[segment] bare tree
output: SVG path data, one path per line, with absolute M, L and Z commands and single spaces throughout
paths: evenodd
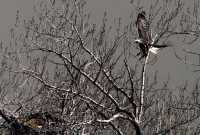
M 90 24 L 90 14 L 85 12 L 85 7 L 86 1 L 82 0 L 52 1 L 48 2 L 40 1 L 34 6 L 35 14 L 31 19 L 22 21 L 18 12 L 17 14 L 15 28 L 11 29 L 10 34 L 11 38 L 10 45 L 1 44 L 2 57 L 1 68 L 1 107 L 8 113 L 0 113 L 5 118 L 15 117 L 16 121 L 36 130 L 38 134 L 43 134 L 47 133 L 52 134 L 89 134 L 130 135 L 135 134 L 139 135 L 144 134 L 198 134 L 199 132 L 197 121 L 200 115 L 199 111 L 198 82 L 192 94 L 187 93 L 187 83 L 182 87 L 178 88 L 174 94 L 168 87 L 168 81 L 159 86 L 156 73 L 151 79 L 146 75 L 151 57 L 150 53 L 143 59 L 139 59 L 137 55 L 137 44 L 133 41 L 138 38 L 137 31 L 134 24 L 137 18 L 133 16 L 133 23 L 122 26 L 120 19 L 116 19 L 116 28 L 109 27 L 107 14 L 105 11 L 101 24 Z M 148 19 L 152 31 L 152 35 L 158 35 L 152 44 L 157 45 L 174 45 L 169 44 L 170 38 L 178 36 L 190 36 L 196 39 L 199 35 L 197 29 L 185 29 L 184 24 L 177 28 L 177 24 L 184 22 L 184 9 L 188 7 L 180 0 L 172 1 L 157 1 L 153 1 L 148 13 Z M 136 17 L 141 8 L 138 2 L 134 9 Z M 40 124 L 36 123 L 39 119 L 43 119 Z M 28 111 L 31 115 L 24 117 Z

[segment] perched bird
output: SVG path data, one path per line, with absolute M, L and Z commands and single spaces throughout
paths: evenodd
M 150 25 L 147 20 L 146 18 L 146 14 L 145 11 L 143 11 L 139 13 L 137 17 L 136 24 L 137 30 L 138 28 L 139 39 L 136 39 L 135 42 L 138 43 L 140 49 L 141 51 L 139 52 L 143 54 L 142 55 L 141 58 L 146 57 L 148 53 L 148 51 L 152 52 L 153 54 L 157 54 L 160 47 L 161 48 L 167 47 L 167 45 L 154 45 L 154 39 L 152 39 L 152 35 L 150 27 Z
M 147 43 L 151 43 L 152 41 L 150 26 L 150 25 L 147 20 L 146 18 L 146 14 L 145 11 L 142 11 L 142 12 L 138 14 L 136 22 L 136 26 L 138 30 L 139 38 L 142 39 Z
M 139 39 L 134 42 L 138 43 L 142 54 L 142 57 L 146 57 L 150 46 L 149 46 L 152 41 L 150 40 L 152 40 L 151 37 L 150 26 L 146 18 L 146 14 L 145 11 L 143 11 L 139 13 L 137 17 L 136 24 L 137 30 L 138 28 Z

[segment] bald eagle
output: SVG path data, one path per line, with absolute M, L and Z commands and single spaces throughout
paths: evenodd
M 139 13 L 137 17 L 136 24 L 137 30 L 138 28 L 139 39 L 136 39 L 135 42 L 139 44 L 139 47 L 141 51 L 140 53 L 142 53 L 142 57 L 140 58 L 146 57 L 148 53 L 148 51 L 153 52 L 151 53 L 157 54 L 160 47 L 161 48 L 167 47 L 167 45 L 154 45 L 153 43 L 152 36 L 151 32 L 150 25 L 147 20 L 146 18 L 146 14 L 145 11 L 143 11 Z

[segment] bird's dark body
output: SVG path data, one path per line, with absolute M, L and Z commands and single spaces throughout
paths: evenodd
M 152 41 L 151 34 L 148 22 L 147 21 L 145 16 L 145 12 L 143 10 L 142 12 L 138 14 L 136 22 L 136 25 L 138 30 L 139 38 L 143 40 L 143 43 L 139 43 L 139 45 L 142 55 L 142 57 L 146 57 L 148 53 L 148 51 L 150 47 L 150 45 Z
M 142 55 L 141 58 L 148 56 L 147 55 L 148 50 L 148 46 L 142 43 L 139 43 L 140 53 L 141 51 Z

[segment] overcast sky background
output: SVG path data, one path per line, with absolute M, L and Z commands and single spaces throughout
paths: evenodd
M 148 69 L 149 70 L 149 74 L 151 74 L 155 71 L 158 70 L 159 78 L 161 80 L 165 80 L 168 78 L 168 74 L 170 75 L 171 79 L 171 84 L 172 88 L 174 88 L 181 85 L 187 80 L 192 83 L 199 75 L 199 73 L 193 73 L 192 70 L 191 66 L 186 66 L 176 59 L 172 50 L 172 49 L 169 48 L 164 50 L 160 53 L 160 58 L 157 63 L 152 66 L 150 65 Z M 5 42 L 9 40 L 9 29 L 14 25 L 15 21 L 15 19 L 16 11 L 19 10 L 24 19 L 25 18 L 29 18 L 33 15 L 33 11 L 32 7 L 35 0 L 0 0 L 0 40 L 2 40 Z M 88 11 L 91 12 L 91 17 L 92 21 L 97 22 L 101 21 L 101 19 L 105 10 L 107 11 L 110 18 L 109 20 L 112 21 L 116 17 L 122 17 L 122 22 L 125 24 L 131 21 L 129 16 L 133 10 L 132 11 L 133 6 L 130 4 L 130 0 L 87 0 L 88 4 L 87 3 Z M 149 3 L 148 3 L 143 4 L 147 7 Z M 147 0 L 144 2 L 148 2 L 151 0 Z

